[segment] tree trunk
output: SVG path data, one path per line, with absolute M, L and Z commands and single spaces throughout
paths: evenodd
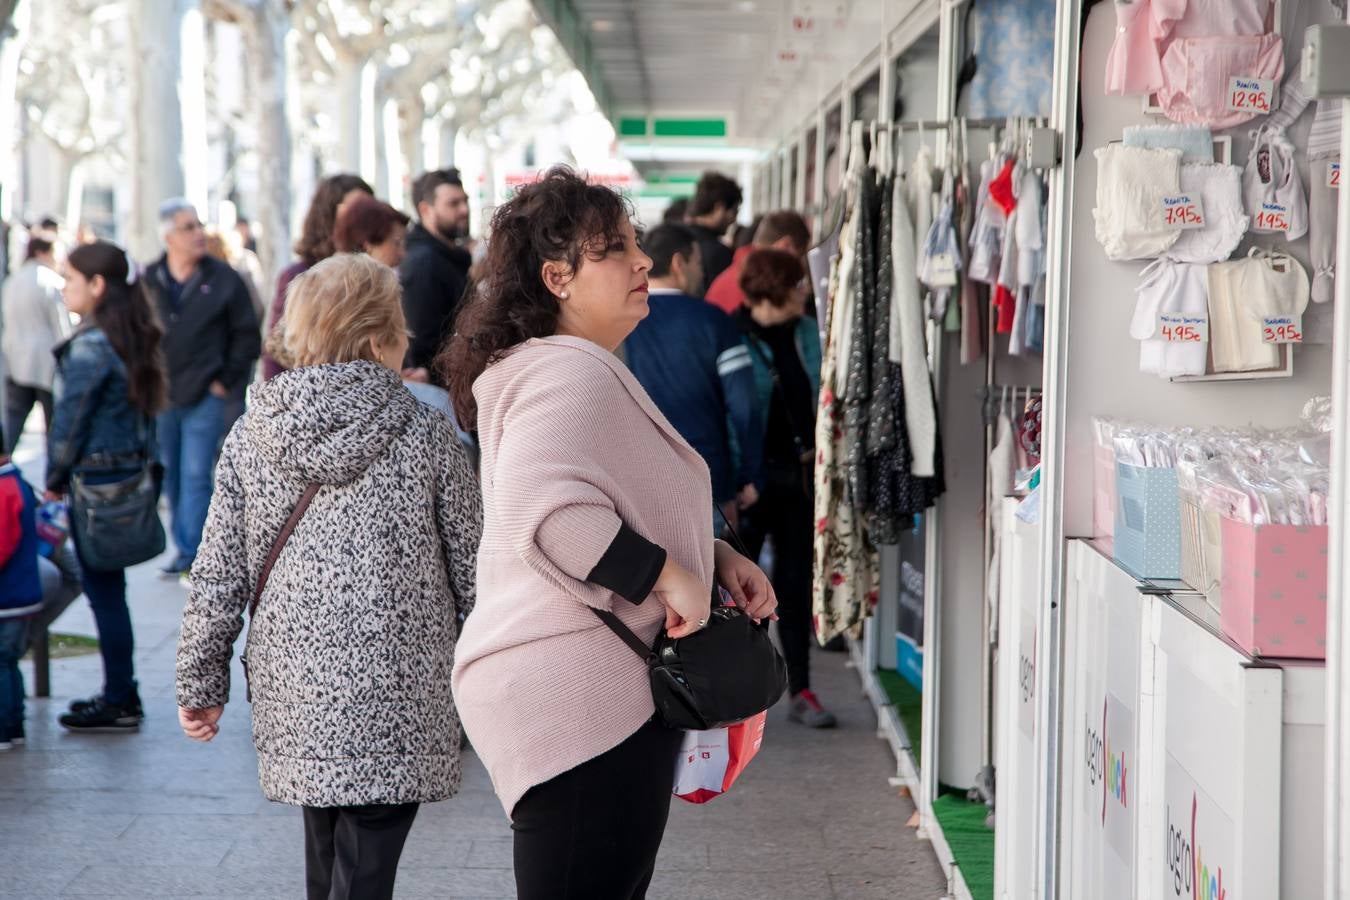
M 265 297 L 289 255 L 292 204 L 290 182 L 292 147 L 286 107 L 287 95 L 286 35 L 290 26 L 283 0 L 263 0 L 253 7 L 249 19 L 243 23 L 246 60 L 249 68 L 249 84 L 255 99 L 254 111 L 258 141 L 259 180 L 258 225 L 258 255 L 267 282 L 259 287 Z
M 402 154 L 409 183 L 401 186 L 399 201 L 406 203 L 409 199 L 409 186 L 425 169 L 425 158 L 423 142 L 423 128 L 426 118 L 426 109 L 419 90 L 410 95 L 400 99 L 399 106 L 399 135 Z
M 362 160 L 364 104 L 363 87 L 363 61 L 343 54 L 335 66 L 335 88 L 337 96 L 338 119 L 337 124 L 337 159 L 342 171 L 358 174 L 361 170 Z
M 62 161 L 65 177 L 63 185 L 63 201 L 61 205 L 67 229 L 75 230 L 83 220 L 83 197 L 85 182 L 85 169 L 83 156 L 68 153 Z
M 131 8 L 132 42 L 138 64 L 134 66 L 134 89 L 132 135 L 132 205 L 128 233 L 129 250 L 142 261 L 159 256 L 161 246 L 158 231 L 157 210 L 162 200 L 183 195 L 185 184 L 182 158 L 183 142 L 182 114 L 178 90 L 181 74 L 181 27 L 186 6 L 192 0 L 134 0 Z
M 17 0 L 0 0 L 0 222 L 12 222 L 17 211 L 15 196 L 20 180 L 20 167 L 18 139 L 21 129 L 19 117 L 22 113 L 17 99 L 18 69 L 23 47 L 25 23 L 21 21 L 13 23 L 19 30 L 17 35 L 9 31 Z M 7 270 L 0 269 L 0 276 Z
M 439 158 L 437 163 L 440 168 L 447 168 L 455 166 L 455 146 L 459 130 L 453 117 L 447 117 L 442 120 L 440 131 L 438 153 Z

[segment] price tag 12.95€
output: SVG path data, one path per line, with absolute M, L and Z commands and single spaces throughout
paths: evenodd
M 1171 229 L 1197 229 L 1206 227 L 1202 204 L 1199 196 L 1188 194 L 1175 194 L 1162 197 L 1162 207 L 1165 227 Z
M 1274 81 L 1270 79 L 1239 77 L 1228 78 L 1227 111 L 1244 112 L 1255 114 L 1267 114 L 1271 112 L 1274 89 Z
M 1167 342 L 1192 343 L 1207 343 L 1209 336 L 1208 315 L 1199 313 L 1195 314 L 1163 313 L 1158 316 L 1158 337 Z
M 1275 344 L 1301 343 L 1303 339 L 1301 328 L 1301 316 L 1264 316 L 1262 320 L 1262 331 L 1263 343 Z

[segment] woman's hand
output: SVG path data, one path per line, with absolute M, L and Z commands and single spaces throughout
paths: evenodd
M 219 705 L 213 707 L 198 709 L 187 709 L 179 706 L 179 716 L 180 724 L 187 737 L 200 742 L 209 742 L 219 731 L 218 722 L 223 712 L 223 706 Z
M 666 607 L 666 631 L 669 636 L 676 639 L 688 636 L 706 626 L 711 609 L 711 594 L 699 579 L 668 556 L 654 589 Z
M 777 600 L 769 579 L 756 563 L 743 556 L 727 543 L 719 540 L 715 542 L 715 570 L 718 584 L 727 590 L 736 604 L 757 622 L 767 617 L 776 620 Z

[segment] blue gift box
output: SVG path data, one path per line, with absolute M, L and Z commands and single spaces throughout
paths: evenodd
M 1114 560 L 1140 579 L 1176 580 L 1181 578 L 1181 527 L 1177 474 L 1173 468 L 1142 467 L 1116 462 L 1116 490 L 1117 496 L 1114 523 Z

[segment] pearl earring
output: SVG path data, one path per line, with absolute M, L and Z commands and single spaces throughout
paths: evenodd
M 569 295 L 569 293 L 565 291 L 564 291 L 560 294 L 561 299 L 568 299 Z

